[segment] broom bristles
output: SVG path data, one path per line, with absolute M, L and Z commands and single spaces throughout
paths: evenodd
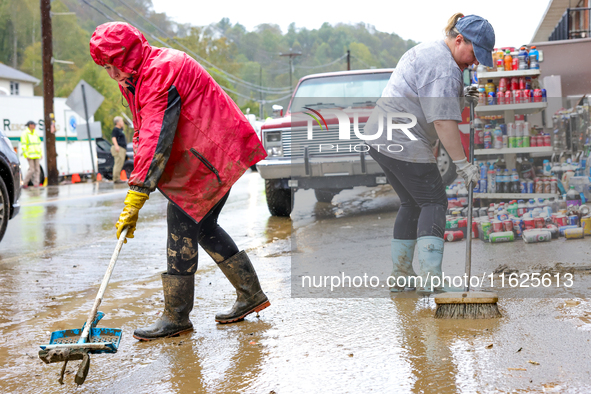
M 435 318 L 446 319 L 481 319 L 498 318 L 502 317 L 500 312 L 496 303 L 451 303 L 447 304 L 438 304 L 435 313 Z

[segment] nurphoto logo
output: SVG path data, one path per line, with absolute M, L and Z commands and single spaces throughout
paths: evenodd
M 394 130 L 401 131 L 412 141 L 418 140 L 409 130 L 417 124 L 417 118 L 413 114 L 407 113 L 382 113 L 378 117 L 378 129 L 374 134 L 368 135 L 362 133 L 359 128 L 359 113 L 353 112 L 353 132 L 356 137 L 363 141 L 373 141 L 381 137 L 386 129 L 386 139 L 391 142 Z M 352 139 L 350 115 L 341 110 L 335 109 L 327 109 L 322 111 L 324 115 L 334 115 L 338 121 L 338 137 L 339 141 L 349 141 Z M 328 125 L 324 117 L 320 112 L 308 107 L 304 107 L 308 112 L 303 112 L 310 117 L 307 123 L 307 140 L 314 140 L 314 135 L 313 120 L 320 126 L 320 132 L 328 131 Z M 367 152 L 370 147 L 366 144 L 349 144 L 348 147 L 340 146 L 342 144 L 319 144 L 319 152 L 327 151 L 346 152 Z M 403 146 L 399 144 L 369 144 L 379 151 L 384 145 L 388 151 L 394 153 L 403 151 Z M 410 123 L 395 123 L 394 119 L 409 119 Z

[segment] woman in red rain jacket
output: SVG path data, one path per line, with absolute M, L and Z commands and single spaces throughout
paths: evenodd
M 135 132 L 133 137 L 134 155 L 134 169 L 129 178 L 130 189 L 125 200 L 125 207 L 116 225 L 118 238 L 124 227 L 128 228 L 127 238 L 133 238 L 139 211 L 151 192 L 158 188 L 169 201 L 168 208 L 167 272 L 162 275 L 165 303 L 164 312 L 154 324 L 134 331 L 134 337 L 140 340 L 148 340 L 176 335 L 193 330 L 189 315 L 193 307 L 194 291 L 194 275 L 197 269 L 198 243 L 214 259 L 222 271 L 236 289 L 237 299 L 230 311 L 216 315 L 216 322 L 229 323 L 241 320 L 248 314 L 259 311 L 271 305 L 260 286 L 255 270 L 245 252 L 239 251 L 233 240 L 216 222 L 232 186 L 249 167 L 264 158 L 266 154 L 249 122 L 230 98 L 197 61 L 179 50 L 151 47 L 140 31 L 127 23 L 113 22 L 98 26 L 90 39 L 90 52 L 94 62 L 106 69 L 111 78 L 115 79 L 132 112 Z

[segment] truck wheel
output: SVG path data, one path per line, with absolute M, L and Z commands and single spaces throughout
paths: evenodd
M 270 213 L 274 216 L 281 216 L 286 217 L 291 214 L 293 207 L 293 192 L 291 188 L 281 188 L 281 180 L 276 179 L 274 180 L 265 180 L 265 185 L 267 205 Z
M 447 152 L 441 144 L 439 150 L 439 154 L 437 158 L 437 162 L 444 186 L 449 186 L 457 178 L 456 167 L 451 158 Z
M 5 233 L 10 216 L 10 210 L 9 197 L 7 189 L 4 180 L 0 176 L 0 240 L 2 239 Z
M 339 193 L 339 191 L 336 191 L 328 189 L 316 189 L 314 190 L 315 196 L 318 202 L 326 203 L 330 203 L 335 195 Z

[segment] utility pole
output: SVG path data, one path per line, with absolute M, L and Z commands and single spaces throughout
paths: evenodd
M 54 84 L 52 59 L 53 55 L 52 38 L 51 9 L 50 0 L 40 0 L 42 39 L 43 92 L 44 98 L 44 133 L 45 151 L 47 167 L 47 175 L 48 185 L 58 185 L 58 174 L 56 158 L 55 136 L 52 129 L 53 121 Z
M 298 57 L 296 56 L 300 56 L 303 54 L 300 52 L 291 52 L 289 53 L 280 53 L 280 56 L 285 57 L 285 56 L 289 57 L 289 82 L 290 88 L 293 88 L 292 79 L 292 66 L 293 58 Z
M 350 50 L 347 50 L 347 69 L 348 71 L 351 70 L 350 61 Z

